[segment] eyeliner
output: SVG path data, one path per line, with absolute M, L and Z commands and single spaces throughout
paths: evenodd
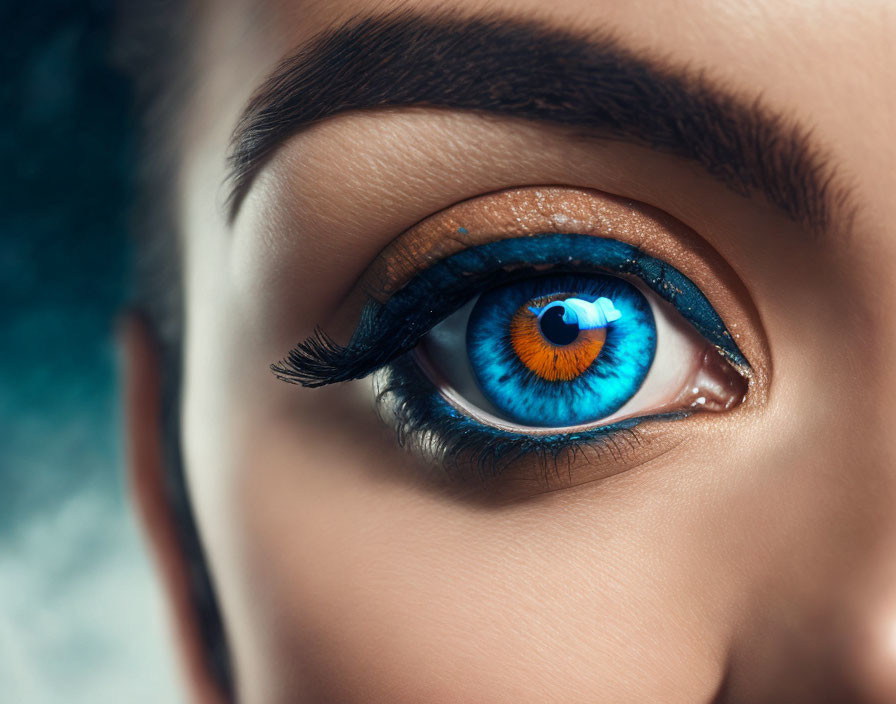
M 577 234 L 546 233 L 528 237 L 510 238 L 472 247 L 440 260 L 417 275 L 385 302 L 371 301 L 365 305 L 359 323 L 348 344 L 344 346 L 337 344 L 320 328 L 290 351 L 285 358 L 270 367 L 280 380 L 308 387 L 317 387 L 365 377 L 413 349 L 429 330 L 481 292 L 502 284 L 552 273 L 611 273 L 635 276 L 661 298 L 674 306 L 682 316 L 730 362 L 745 371 L 751 366 L 735 343 L 721 318 L 699 288 L 677 269 L 631 245 L 613 239 Z

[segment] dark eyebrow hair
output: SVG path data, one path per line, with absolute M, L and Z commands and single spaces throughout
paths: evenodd
M 626 140 L 695 162 L 735 192 L 747 196 L 759 193 L 794 220 L 817 232 L 829 228 L 833 212 L 847 205 L 848 191 L 836 187 L 829 161 L 812 142 L 809 129 L 765 106 L 758 97 L 748 99 L 713 85 L 703 72 L 674 68 L 641 58 L 612 38 L 579 35 L 538 23 L 497 16 L 470 18 L 395 13 L 355 20 L 319 35 L 292 57 L 285 60 L 259 88 L 236 125 L 229 161 L 231 169 L 230 216 L 232 220 L 255 175 L 284 140 L 319 120 L 350 111 L 397 107 L 429 107 L 476 111 L 567 126 L 616 139 Z

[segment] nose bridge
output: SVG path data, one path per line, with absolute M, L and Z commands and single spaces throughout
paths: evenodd
M 879 538 L 873 545 L 859 545 L 847 568 L 817 576 L 822 582 L 798 597 L 782 597 L 766 594 L 762 601 L 766 608 L 754 615 L 746 650 L 736 655 L 729 665 L 733 679 L 714 704 L 896 704 L 896 527 L 891 517 L 886 521 L 875 521 Z M 787 586 L 778 585 L 783 593 Z
M 849 425 L 852 443 L 862 445 L 851 456 L 830 457 L 832 471 L 812 485 L 811 500 L 818 511 L 810 522 L 801 517 L 810 512 L 803 504 L 794 510 L 798 518 L 787 525 L 789 536 L 801 535 L 804 541 L 795 552 L 791 541 L 783 560 L 776 560 L 769 581 L 753 601 L 749 619 L 730 660 L 730 686 L 717 701 L 726 704 L 830 703 L 859 704 L 896 704 L 896 462 L 896 430 L 882 433 L 882 416 L 876 416 L 874 405 L 869 404 L 870 421 Z
M 896 704 L 896 465 L 892 463 L 895 433 L 890 433 L 875 452 L 867 453 L 863 470 L 855 473 L 866 486 L 856 493 L 850 509 L 863 514 L 863 529 L 853 535 L 852 554 L 841 554 L 845 569 L 841 579 L 823 589 L 818 623 L 824 624 L 816 631 L 810 630 L 801 635 L 807 641 L 818 637 L 816 645 L 805 642 L 803 653 L 814 652 L 817 657 L 814 667 L 820 688 L 818 701 L 828 701 L 823 695 L 824 690 L 841 693 L 830 700 L 866 704 Z
M 888 525 L 889 531 L 883 538 L 866 570 L 856 575 L 855 583 L 842 609 L 834 652 L 838 655 L 839 665 L 837 669 L 842 673 L 847 690 L 853 693 L 853 700 L 858 703 L 879 704 L 896 704 L 896 531 L 891 520 Z
M 853 553 L 843 556 L 849 568 L 841 589 L 835 589 L 829 595 L 832 613 L 831 652 L 836 658 L 830 671 L 843 680 L 844 690 L 851 694 L 847 700 L 861 704 L 896 704 L 896 426 L 892 391 L 896 394 L 896 364 L 893 372 L 883 371 L 879 390 L 870 410 L 874 419 L 865 426 L 871 431 L 861 435 L 855 450 L 858 460 L 849 470 L 853 480 L 864 485 L 856 488 L 849 509 L 865 527 L 852 545 Z

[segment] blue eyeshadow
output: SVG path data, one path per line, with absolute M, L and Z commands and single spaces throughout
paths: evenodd
M 416 276 L 384 303 L 372 301 L 364 307 L 359 325 L 347 346 L 338 345 L 321 331 L 296 346 L 283 361 L 272 366 L 274 373 L 285 381 L 306 386 L 317 386 L 364 377 L 413 349 L 429 330 L 478 294 L 503 284 L 549 273 L 613 273 L 636 277 L 661 298 L 673 305 L 687 321 L 730 362 L 743 370 L 749 370 L 750 365 L 735 343 L 720 316 L 695 284 L 669 264 L 642 252 L 634 246 L 613 239 L 577 234 L 546 233 L 528 237 L 504 239 L 469 248 L 440 260 Z

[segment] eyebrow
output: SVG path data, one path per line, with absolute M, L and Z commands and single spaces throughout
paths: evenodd
M 724 185 L 743 196 L 761 194 L 793 220 L 816 232 L 829 228 L 833 214 L 849 201 L 847 189 L 837 184 L 829 160 L 812 140 L 809 128 L 767 107 L 758 97 L 745 97 L 713 84 L 703 72 L 651 62 L 610 37 L 579 35 L 536 22 L 501 17 L 467 18 L 400 13 L 357 19 L 319 35 L 281 64 L 254 94 L 237 125 L 231 145 L 229 214 L 232 221 L 256 174 L 285 140 L 318 121 L 347 112 L 380 108 L 425 107 L 481 112 L 571 127 L 599 136 L 627 141 L 695 162 Z

